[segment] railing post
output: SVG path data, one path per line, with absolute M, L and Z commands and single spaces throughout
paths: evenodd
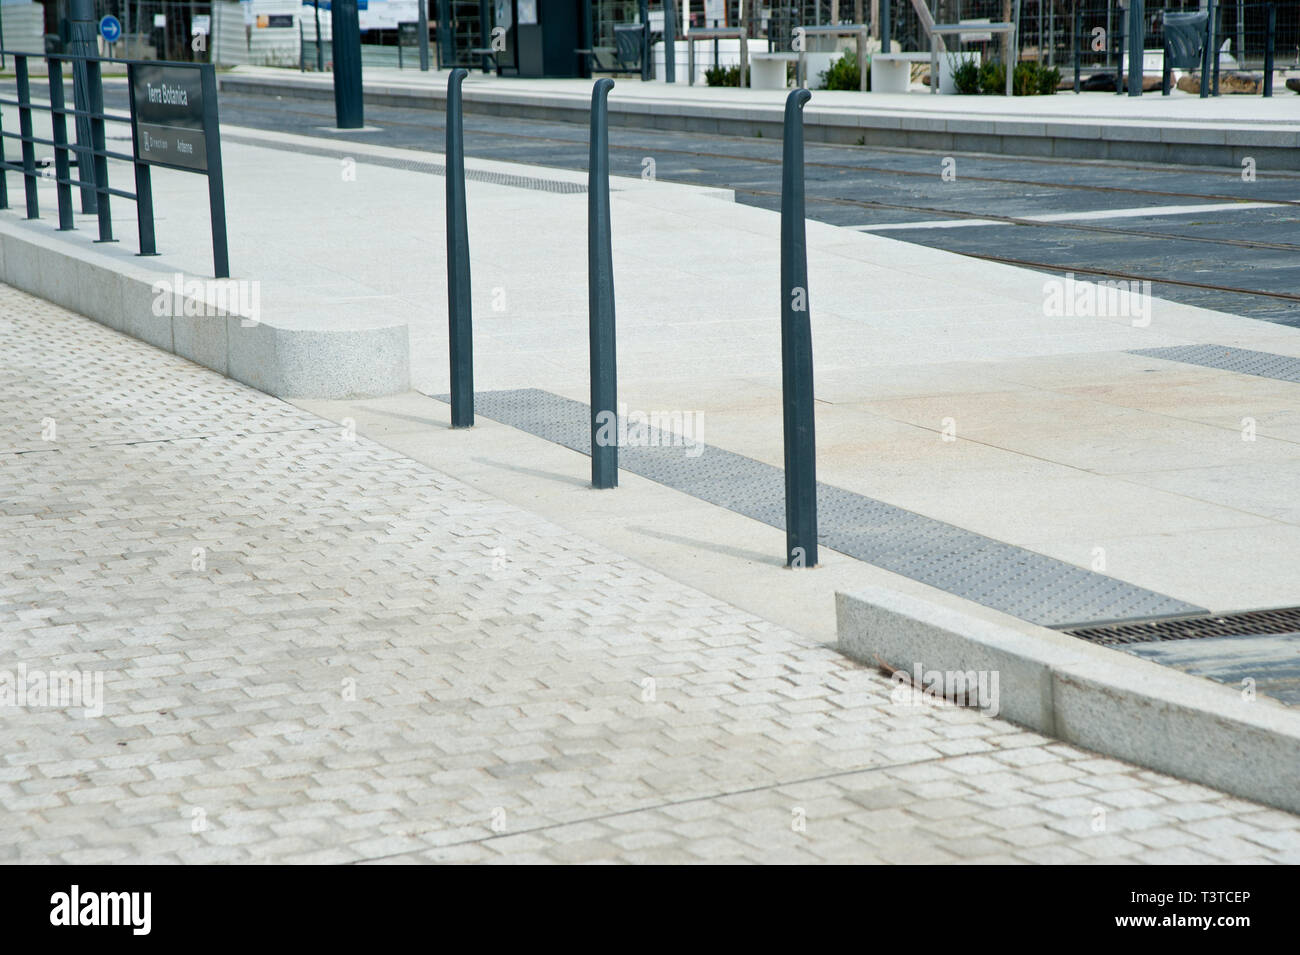
M 1129 0 L 1129 46 L 1128 93 L 1130 97 L 1141 96 L 1143 92 L 1145 32 L 1144 13 L 1144 0 Z
M 214 265 L 214 277 L 220 279 L 229 278 L 230 274 L 224 195 L 224 182 L 220 144 L 217 88 L 214 65 L 206 64 L 200 67 L 200 72 L 205 146 Z M 152 208 L 149 218 L 152 222 Z
M 787 96 L 784 115 L 783 174 L 781 214 L 781 329 L 782 347 L 787 567 L 813 567 L 818 561 L 812 346 L 808 296 L 804 193 L 802 108 L 812 95 L 805 89 L 796 89 Z
M 47 58 L 52 132 L 56 185 L 59 219 L 59 230 L 64 231 L 75 229 L 70 180 L 71 176 L 67 144 L 66 108 L 62 70 L 62 61 L 54 58 Z
M 96 60 L 88 61 L 86 71 L 88 82 L 90 121 L 93 156 L 94 180 L 96 185 L 99 232 L 98 242 L 113 242 L 110 196 L 108 192 L 108 182 L 105 127 L 102 115 L 104 111 L 100 63 Z
M 5 164 L 6 160 L 4 147 L 5 137 L 0 134 L 0 209 L 5 209 L 9 208 L 7 184 L 7 174 L 8 170 Z M 0 133 L 3 129 L 3 124 L 0 120 Z
M 1081 35 L 1083 31 L 1083 9 L 1076 9 L 1072 53 L 1074 75 L 1073 80 L 1073 92 L 1078 95 L 1081 91 Z
M 1273 94 L 1276 21 L 1276 9 L 1274 3 L 1267 3 L 1266 8 L 1266 24 L 1264 78 L 1263 95 L 1270 98 Z
M 74 123 L 81 211 L 88 214 L 97 212 L 98 199 L 95 161 L 93 155 L 93 139 L 90 120 L 84 116 L 77 116 Z M 95 38 L 97 31 L 94 0 L 69 0 L 69 12 L 71 43 L 70 52 L 78 57 L 93 57 L 97 55 L 97 44 Z M 91 111 L 92 94 L 88 59 L 72 59 L 74 103 L 76 109 L 83 112 Z
M 468 74 L 464 68 L 454 68 L 449 75 L 446 104 L 446 131 L 445 138 L 446 242 L 449 336 L 451 425 L 455 429 L 474 425 L 474 398 L 471 283 L 464 165 L 462 83 Z
M 152 203 L 151 175 L 148 163 L 137 161 L 133 164 L 135 177 L 137 222 L 140 255 L 157 255 Z M 136 128 L 136 104 L 134 95 L 129 95 L 128 100 L 130 109 L 131 127 L 133 135 Z M 135 90 L 135 67 L 128 64 L 128 90 Z
M 676 12 L 674 0 L 664 0 L 664 38 L 665 60 L 665 82 L 672 84 L 676 83 L 675 60 L 676 32 Z
M 592 487 L 599 489 L 616 488 L 618 481 L 618 436 L 615 313 L 612 256 L 612 232 L 609 187 L 607 97 L 614 84 L 611 79 L 601 78 L 594 84 L 591 103 L 588 202 L 588 243 L 591 451 Z
M 891 0 L 880 0 L 879 11 L 879 24 L 881 48 L 882 53 L 891 53 Z
M 30 101 L 31 97 L 26 55 L 15 54 L 14 58 L 17 96 L 19 103 L 19 121 L 26 207 L 26 218 L 31 219 L 39 218 L 39 205 L 37 189 L 37 180 Z

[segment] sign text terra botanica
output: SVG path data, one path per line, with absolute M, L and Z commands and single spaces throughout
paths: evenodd
M 205 116 L 200 72 L 196 69 L 182 66 L 152 65 L 133 65 L 131 72 L 132 113 L 136 129 L 135 146 L 137 159 L 152 164 L 200 172 L 207 171 Z

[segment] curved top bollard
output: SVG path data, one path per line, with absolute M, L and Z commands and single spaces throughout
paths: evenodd
M 617 424 L 617 390 L 615 324 L 615 301 L 612 264 L 612 232 L 609 187 L 607 97 L 614 84 L 610 78 L 600 78 L 593 86 L 591 107 L 588 197 L 588 257 L 591 447 L 592 486 L 600 489 L 617 487 L 618 469 Z
M 449 332 L 451 425 L 456 428 L 473 426 L 474 419 L 471 282 L 465 184 L 461 85 L 468 73 L 464 68 L 455 68 L 449 76 L 446 109 L 445 154 L 447 275 Z
M 781 324 L 787 567 L 815 567 L 818 562 L 815 431 L 812 348 L 807 272 L 802 108 L 812 96 L 806 89 L 795 90 L 788 95 L 785 106 L 781 206 Z

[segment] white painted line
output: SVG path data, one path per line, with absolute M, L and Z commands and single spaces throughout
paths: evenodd
M 1170 216 L 1227 211 L 1239 211 L 1268 208 L 1279 208 L 1278 203 L 1262 202 L 1231 202 L 1210 204 L 1153 206 L 1147 207 L 1021 216 L 1015 218 L 1035 222 L 1080 221 L 1161 216 Z M 1004 225 L 1009 224 L 999 220 L 973 218 L 923 221 L 907 223 L 870 224 L 846 227 L 859 231 L 869 232 L 912 229 L 956 228 L 969 226 Z

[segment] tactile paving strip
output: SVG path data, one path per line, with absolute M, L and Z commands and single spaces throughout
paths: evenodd
M 445 166 L 439 163 L 354 153 L 340 148 L 315 147 L 295 144 L 291 145 L 256 138 L 223 133 L 221 138 L 227 142 L 304 154 L 337 158 L 351 158 L 360 164 L 369 164 L 445 177 Z M 465 174 L 467 180 L 530 190 L 564 194 L 586 193 L 587 189 L 584 183 L 524 176 L 481 170 L 467 169 Z
M 1249 375 L 1300 383 L 1300 358 L 1218 345 L 1201 344 L 1132 350 L 1130 354 L 1192 364 Z
M 818 484 L 819 540 L 826 547 L 983 605 L 1042 625 L 1056 626 L 1208 613 L 1202 608 L 843 489 Z M 784 476 L 781 469 L 713 446 L 701 445 L 699 455 L 650 428 L 647 446 L 619 448 L 620 468 L 775 527 L 784 528 Z M 585 454 L 590 454 L 588 405 L 535 388 L 476 393 L 476 413 Z

